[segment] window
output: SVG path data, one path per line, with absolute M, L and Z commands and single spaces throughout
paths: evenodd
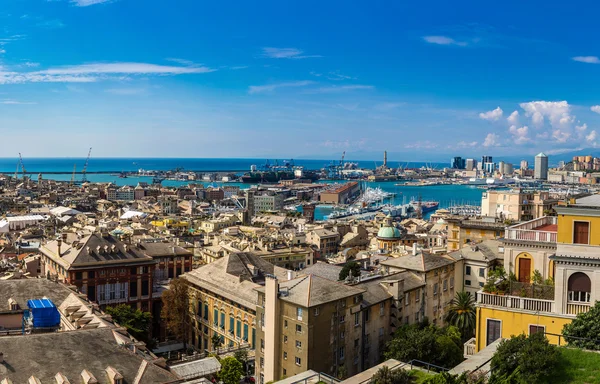
M 215 326 L 218 326 L 218 309 L 214 309 L 213 312 L 213 321 Z
M 319 309 L 318 307 L 314 309 L 314 315 L 317 316 L 319 315 Z
M 141 291 L 142 296 L 148 296 L 149 294 L 149 281 L 147 280 L 143 280 L 142 283 L 142 293 Z
M 130 274 L 133 275 L 137 274 L 137 268 L 135 267 L 131 267 L 130 270 Z
M 367 308 L 365 311 L 365 322 L 368 322 L 370 317 L 370 308 Z
M 483 287 L 484 286 L 484 282 L 479 282 L 479 287 Z
M 344 359 L 345 355 L 345 346 L 344 348 L 343 346 L 339 348 L 339 357 L 340 359 Z
M 467 275 L 471 275 L 471 268 L 470 266 L 466 266 L 465 269 L 465 274 Z
M 359 325 L 360 319 L 360 313 L 355 313 L 354 316 L 354 325 L 357 326 Z
M 229 322 L 229 333 L 233 335 L 234 333 L 235 325 L 235 321 L 234 317 L 230 315 Z
M 410 302 L 410 293 L 406 293 L 405 296 L 405 306 L 408 306 Z
M 301 358 L 297 357 L 295 357 L 295 364 L 299 366 L 301 365 Z
M 382 326 L 379 330 L 379 335 L 380 337 L 384 335 L 384 329 Z
M 207 321 L 208 321 L 209 312 L 209 308 L 207 303 L 204 304 L 203 319 Z
M 354 348 L 358 348 L 359 346 L 359 339 L 355 339 L 354 342 Z
M 450 277 L 450 289 L 453 289 L 454 287 L 454 277 Z
M 544 333 L 545 333 L 545 326 L 535 325 L 529 325 L 529 334 L 532 335 L 539 332 Z
M 421 289 L 418 289 L 415 293 L 415 302 L 419 302 L 421 293 Z
M 130 287 L 130 297 L 137 297 L 137 282 L 133 281 L 129 283 Z
M 344 339 L 345 337 L 345 331 L 341 331 L 340 334 L 340 339 Z
M 436 296 L 438 292 L 438 288 L 439 284 L 437 283 L 435 283 L 433 289 L 433 295 Z
M 344 323 L 345 321 L 345 315 L 341 315 L 340 318 L 340 324 Z
M 486 345 L 493 343 L 493 342 L 501 337 L 501 321 L 497 320 L 487 319 L 487 332 Z
M 283 352 L 283 356 L 284 360 L 287 360 L 287 352 Z
M 479 277 L 485 277 L 485 268 L 479 268 Z
M 296 326 L 296 332 L 301 333 L 302 331 L 302 326 L 298 324 Z
M 302 345 L 301 341 L 297 340 L 296 339 L 295 346 L 296 344 L 296 348 L 301 348 L 302 346 Z
M 342 307 L 346 307 L 346 300 L 341 300 L 341 305 Z
M 467 286 L 471 286 L 471 280 L 465 280 L 465 285 Z
M 303 309 L 299 307 L 298 309 L 297 307 L 297 320 L 302 320 L 303 310 Z
M 287 374 L 287 370 L 285 369 L 283 369 L 283 376 L 285 377 Z
M 83 277 L 82 272 L 76 272 L 75 275 L 75 279 L 78 280 L 82 280 Z
M 264 359 L 262 356 L 260 359 L 260 367 L 263 368 L 264 368 Z
M 121 283 L 120 286 L 120 297 L 121 299 L 125 299 L 127 295 L 126 294 L 127 287 L 127 283 Z
M 419 312 L 415 313 L 415 321 L 418 322 L 419 320 L 419 313 L 417 313 Z
M 287 320 L 284 320 L 284 327 L 287 328 L 288 327 L 288 323 Z
M 385 303 L 380 303 L 380 316 L 383 316 L 384 315 L 385 307 Z
M 239 339 L 241 336 L 241 321 L 239 320 L 237 320 L 236 325 L 236 332 L 237 330 L 236 334 Z
M 284 343 L 287 343 L 288 339 L 288 337 L 284 335 Z
M 247 342 L 248 340 L 248 324 L 244 324 L 243 327 L 243 334 L 242 339 Z
M 448 281 L 447 279 L 443 281 L 443 291 L 447 291 L 448 287 Z
M 590 278 L 584 273 L 580 272 L 576 272 L 569 277 L 568 282 L 568 301 L 577 302 L 590 302 L 591 284 Z
M 574 221 L 573 244 L 589 244 L 589 222 Z

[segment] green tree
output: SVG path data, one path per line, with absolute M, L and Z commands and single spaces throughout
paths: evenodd
M 240 380 L 244 373 L 242 363 L 232 356 L 224 358 L 220 361 L 221 365 L 221 369 L 218 375 L 219 379 L 225 384 L 239 384 Z
M 476 326 L 476 314 L 475 301 L 470 292 L 466 292 L 458 292 L 455 297 L 451 302 L 446 317 L 446 322 L 458 328 L 462 335 L 462 340 L 466 340 L 474 335 L 474 331 Z
M 503 384 L 507 382 L 530 383 L 537 383 L 542 384 L 551 382 L 552 372 L 559 358 L 557 347 L 550 345 L 548 341 L 542 332 L 538 332 L 527 337 L 523 334 L 518 336 L 514 336 L 507 340 L 503 340 L 499 345 L 491 361 L 491 368 L 492 374 L 490 378 L 490 384 Z
M 161 318 L 165 321 L 167 329 L 179 339 L 183 341 L 185 349 L 187 346 L 187 331 L 189 322 L 190 310 L 190 305 L 189 290 L 187 282 L 182 279 L 177 278 L 172 280 L 167 290 L 163 292 L 161 299 L 163 304 L 161 312 Z
M 457 328 L 453 326 L 449 326 L 442 328 L 424 322 L 419 324 L 401 326 L 395 333 L 394 338 L 387 343 L 385 355 L 386 359 L 392 358 L 398 360 L 406 362 L 416 359 L 446 368 L 450 368 L 455 366 L 463 360 L 463 348 L 460 333 Z
M 401 369 L 392 370 L 387 366 L 382 366 L 372 377 L 370 383 L 375 384 L 411 384 L 413 381 L 413 375 L 411 371 L 405 369 L 399 368 Z
M 236 351 L 235 351 L 233 356 L 239 361 L 241 362 L 243 367 L 243 371 L 246 372 L 248 371 L 247 362 L 248 364 L 248 350 L 246 349 L 241 349 Z
M 223 340 L 222 336 L 221 336 L 216 333 L 215 332 L 211 338 L 211 343 L 213 347 L 214 350 L 218 349 L 219 347 L 223 345 Z
M 120 325 L 126 328 L 129 333 L 137 339 L 148 343 L 152 341 L 149 333 L 152 317 L 149 312 L 143 312 L 138 309 L 134 309 L 130 306 L 125 304 L 121 304 L 115 307 L 107 307 L 105 310 L 106 313 L 112 316 L 113 320 Z
M 468 379 L 466 374 L 464 373 L 460 375 L 456 374 L 451 374 L 447 372 L 443 372 L 436 375 L 426 379 L 423 382 L 423 384 L 468 384 Z
M 564 325 L 562 333 L 570 346 L 572 346 L 592 350 L 600 350 L 600 301 L 597 301 L 594 306 L 592 306 L 588 312 L 578 314 L 572 322 Z M 575 339 L 572 337 L 582 338 L 583 340 Z
M 344 265 L 342 269 L 339 274 L 339 280 L 345 280 L 349 275 L 353 277 L 357 277 L 360 276 L 360 264 L 355 261 L 353 261 Z

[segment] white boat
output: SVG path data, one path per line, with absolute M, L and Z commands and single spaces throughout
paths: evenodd
M 487 179 L 485 178 L 470 178 L 467 184 L 470 185 L 486 185 L 487 183 Z

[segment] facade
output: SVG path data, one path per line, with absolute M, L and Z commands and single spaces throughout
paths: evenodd
M 297 374 L 309 369 L 334 375 L 352 375 L 360 371 L 361 347 L 364 341 L 362 335 L 364 317 L 361 306 L 362 296 L 365 290 L 346 285 L 312 275 L 308 275 L 281 281 L 275 278 L 267 278 L 265 287 L 258 288 L 258 298 L 257 317 L 259 318 L 257 360 L 257 367 L 261 384 Z
M 464 161 L 466 160 L 461 157 L 455 157 L 451 159 L 451 161 L 450 168 L 455 169 L 465 169 L 466 162 Z
M 540 153 L 535 157 L 534 172 L 534 178 L 536 179 L 543 180 L 547 180 L 548 176 L 548 157 L 544 153 Z
M 283 210 L 284 202 L 284 196 L 281 194 L 264 194 L 260 195 L 254 195 L 254 212 L 280 211 Z
M 338 246 L 340 239 L 340 234 L 336 231 L 332 229 L 326 228 L 319 228 L 311 231 L 307 233 L 306 238 L 306 243 L 314 245 L 322 256 L 332 255 L 338 252 Z
M 194 313 L 190 313 L 192 329 L 189 339 L 191 345 L 200 350 L 214 351 L 213 336 L 220 337 L 222 346 L 255 348 L 256 342 L 256 313 L 257 297 L 255 289 L 265 284 L 266 275 L 287 276 L 287 271 L 264 261 L 260 258 L 246 253 L 231 253 L 209 264 L 200 267 L 181 276 L 189 282 L 191 307 Z
M 445 219 L 447 226 L 447 248 L 449 252 L 455 251 L 473 242 L 476 243 L 486 240 L 490 240 L 500 238 L 504 233 L 505 226 L 503 222 L 489 217 L 477 220 L 473 219 L 468 219 L 464 217 L 450 217 Z
M 463 290 L 470 293 L 474 297 L 476 297 L 477 292 L 481 290 L 486 282 L 490 269 L 499 265 L 503 265 L 503 255 L 505 249 L 502 242 L 498 240 L 486 240 L 460 249 L 460 250 L 449 253 L 449 256 L 458 261 L 462 261 L 462 274 L 457 270 L 457 285 L 460 287 L 462 281 Z
M 466 159 L 465 168 L 466 170 L 471 171 L 477 168 L 477 160 L 473 159 Z
M 349 201 L 360 193 L 360 185 L 356 182 L 349 182 L 335 189 L 329 190 L 324 191 L 320 193 L 319 197 L 319 201 L 325 203 L 340 204 L 344 204 L 349 202 Z
M 556 199 L 550 199 L 548 191 L 527 191 L 520 189 L 514 189 L 509 191 L 493 190 L 484 192 L 482 196 L 482 216 L 495 217 L 517 221 L 526 221 L 546 216 L 558 202 Z
M 303 269 L 310 265 L 314 264 L 314 250 L 309 247 L 286 247 L 282 248 L 274 248 L 266 250 L 249 252 L 272 264 L 286 269 L 297 270 Z
M 205 199 L 209 201 L 219 201 L 224 199 L 225 197 L 225 193 L 223 189 L 219 188 L 208 188 L 205 192 Z
M 477 316 L 476 349 L 480 350 L 500 337 L 508 337 L 515 334 L 545 331 L 550 343 L 557 344 L 564 325 L 570 322 L 577 314 L 588 311 L 592 303 L 600 299 L 600 292 L 596 277 L 600 270 L 600 230 L 600 200 L 598 194 L 572 201 L 555 207 L 559 217 L 525 223 L 523 227 L 514 226 L 507 230 L 505 257 L 507 272 L 513 273 L 519 278 L 522 290 L 511 289 L 505 296 L 497 296 L 480 291 L 477 296 Z M 554 281 L 554 286 L 545 286 L 534 291 L 529 282 L 533 277 L 536 270 L 545 278 Z M 536 292 L 535 296 L 529 293 Z
M 527 170 L 529 165 L 528 161 L 526 160 L 521 160 L 520 165 L 520 170 Z

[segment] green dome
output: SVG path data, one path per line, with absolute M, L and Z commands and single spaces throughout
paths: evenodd
M 401 236 L 401 232 L 397 228 L 389 226 L 385 226 L 381 228 L 380 228 L 377 235 L 378 238 L 389 239 L 399 239 Z

